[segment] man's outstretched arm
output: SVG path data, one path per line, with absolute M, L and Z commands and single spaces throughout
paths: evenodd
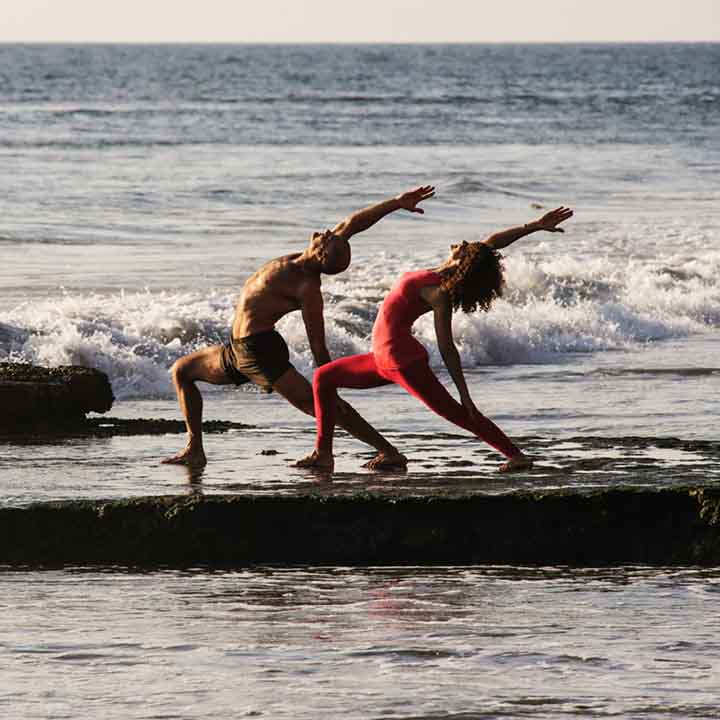
M 494 249 L 498 250 L 506 247 L 523 237 L 538 231 L 544 231 L 556 233 L 563 233 L 565 229 L 557 227 L 559 223 L 563 222 L 573 216 L 573 210 L 562 206 L 547 213 L 535 221 L 494 233 L 484 240 L 483 243 Z
M 351 214 L 332 229 L 332 233 L 348 240 L 353 235 L 366 230 L 388 214 L 400 209 L 404 209 L 414 213 L 423 214 L 424 210 L 416 206 L 421 202 L 434 196 L 435 187 L 429 185 L 420 187 Z

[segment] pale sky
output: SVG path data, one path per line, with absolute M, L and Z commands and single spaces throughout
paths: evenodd
M 0 0 L 0 42 L 434 42 L 524 42 L 603 41 L 628 42 L 661 41 L 720 41 L 720 0 Z

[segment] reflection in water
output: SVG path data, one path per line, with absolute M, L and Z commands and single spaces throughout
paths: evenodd
M 185 470 L 188 486 L 188 495 L 203 495 L 202 480 L 205 473 L 205 467 L 193 467 L 185 465 L 183 467 Z
M 140 697 L 143 717 L 215 718 L 254 715 L 276 718 L 461 717 L 538 718 L 604 716 L 716 717 L 715 669 L 720 661 L 720 621 L 715 610 L 720 582 L 717 570 L 672 570 L 635 567 L 601 569 L 473 567 L 338 568 L 265 568 L 232 572 L 170 571 L 149 573 L 76 570 L 38 572 L 6 571 L 2 574 L 4 612 L 0 616 L 0 668 L 4 677 L 0 695 L 15 717 L 37 717 L 36 698 L 43 697 L 45 716 L 66 716 L 80 719 L 136 717 Z
M 334 471 L 325 468 L 311 467 L 297 467 L 293 466 L 292 470 L 302 477 L 317 485 L 332 484 L 334 477 Z

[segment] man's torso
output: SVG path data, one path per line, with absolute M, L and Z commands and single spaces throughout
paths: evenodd
M 299 258 L 299 253 L 274 259 L 265 264 L 248 279 L 244 285 L 237 303 L 232 330 L 232 337 L 238 339 L 269 330 L 285 315 L 301 308 L 300 295 L 303 283 L 313 282 L 313 276 L 305 270 L 297 266 L 293 261 Z

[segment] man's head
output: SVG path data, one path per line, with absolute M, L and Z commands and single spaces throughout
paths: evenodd
M 309 248 L 312 254 L 317 258 L 320 263 L 322 273 L 329 274 L 337 274 L 346 270 L 350 263 L 351 257 L 351 251 L 349 242 L 346 239 L 334 234 L 329 229 L 321 233 L 317 232 L 313 233 Z

